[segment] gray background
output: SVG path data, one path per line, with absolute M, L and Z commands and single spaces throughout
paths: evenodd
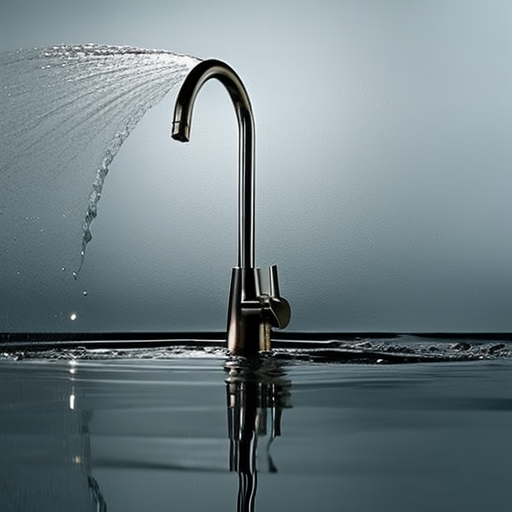
M 257 126 L 257 222 L 256 258 L 259 265 L 279 263 L 282 290 L 293 306 L 291 330 L 328 331 L 512 331 L 511 159 L 512 87 L 512 4 L 505 0 L 419 0 L 211 1 L 49 1 L 3 0 L 0 21 L 0 50 L 65 43 L 106 43 L 165 49 L 204 58 L 217 57 L 230 63 L 244 80 L 254 107 Z M 40 238 L 26 249 L 37 256 L 37 262 L 17 275 L 1 275 L 0 324 L 1 331 L 194 330 L 224 330 L 230 270 L 236 263 L 236 121 L 223 87 L 210 82 L 202 91 L 197 105 L 191 144 L 181 145 L 168 138 L 175 91 L 148 113 L 120 151 L 107 180 L 83 270 L 76 282 L 61 270 L 58 242 Z

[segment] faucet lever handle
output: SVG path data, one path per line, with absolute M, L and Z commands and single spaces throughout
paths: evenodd
M 275 264 L 269 267 L 269 296 L 272 297 L 279 298 L 280 294 L 278 278 L 277 266 Z
M 291 309 L 288 301 L 284 298 L 280 296 L 278 277 L 277 269 L 277 265 L 273 265 L 269 267 L 269 293 L 262 296 L 263 302 L 263 310 L 268 315 L 270 326 L 282 329 L 286 327 L 289 324 L 291 316 Z

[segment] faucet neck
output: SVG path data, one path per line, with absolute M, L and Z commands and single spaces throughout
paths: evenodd
M 234 70 L 223 62 L 214 59 L 210 59 L 201 62 L 190 71 L 182 85 L 176 100 L 172 130 L 172 137 L 177 140 L 183 142 L 189 141 L 193 108 L 198 93 L 206 81 L 215 78 L 221 82 L 227 90 L 233 103 L 238 123 L 239 139 L 238 186 L 239 190 L 238 203 L 238 252 L 237 267 L 242 268 L 254 268 L 255 264 L 254 248 L 255 222 L 255 187 L 254 156 L 255 136 L 253 112 L 247 92 L 242 82 Z

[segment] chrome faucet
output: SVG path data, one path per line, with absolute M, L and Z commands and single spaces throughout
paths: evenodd
M 263 292 L 260 269 L 255 267 L 254 246 L 255 218 L 254 127 L 254 120 L 250 101 L 244 85 L 234 70 L 222 61 L 211 59 L 201 62 L 190 71 L 183 83 L 176 99 L 172 129 L 172 138 L 182 142 L 189 142 L 193 107 L 198 93 L 205 82 L 212 78 L 218 79 L 226 88 L 233 103 L 238 123 L 239 135 L 239 150 L 238 249 L 237 265 L 232 271 L 228 310 L 227 340 L 229 352 L 238 355 L 248 355 L 271 350 L 271 327 L 284 328 L 289 324 L 291 311 L 288 301 L 280 296 L 276 264 L 268 268 L 269 282 L 267 289 Z

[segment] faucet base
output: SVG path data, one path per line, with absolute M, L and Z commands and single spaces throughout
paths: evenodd
M 262 316 L 262 307 L 260 285 L 259 269 L 234 267 L 232 271 L 228 310 L 227 342 L 229 351 L 235 355 L 253 355 L 263 352 L 268 352 L 271 348 L 271 327 L 269 321 Z

